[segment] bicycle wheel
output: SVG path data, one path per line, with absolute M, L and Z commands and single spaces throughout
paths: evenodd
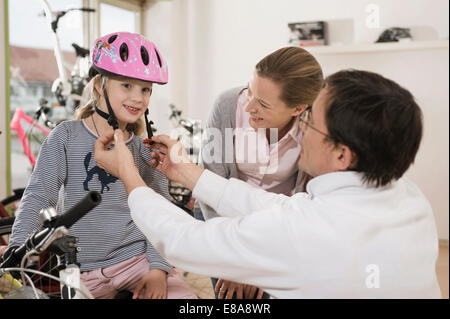
M 0 217 L 8 217 L 15 216 L 15 212 L 19 206 L 22 197 L 25 189 L 23 188 L 18 188 L 20 189 L 15 189 L 13 190 L 14 194 L 2 200 L 0 206 Z
M 47 253 L 42 253 L 38 256 L 32 257 L 26 267 L 32 269 L 53 275 L 53 276 L 58 277 L 58 261 L 56 255 Z M 60 299 L 60 286 L 59 282 L 44 276 L 37 274 L 30 274 L 30 277 L 36 288 L 42 291 L 52 299 Z M 15 217 L 9 217 L 5 218 L 0 218 L 0 245 L 6 245 L 9 243 L 9 239 L 11 235 Z M 14 285 L 12 278 L 8 278 L 4 276 L 0 278 L 0 293 L 4 294 L 18 287 Z
M 40 149 L 42 145 L 47 136 L 40 130 L 36 127 L 40 123 L 36 122 L 35 122 L 27 128 L 26 133 L 27 138 L 29 142 L 30 149 L 35 158 L 37 159 Z
M 14 223 L 15 217 L 8 217 L 4 218 L 0 218 L 0 245 L 6 245 L 8 244 L 10 235 L 11 235 L 13 223 Z

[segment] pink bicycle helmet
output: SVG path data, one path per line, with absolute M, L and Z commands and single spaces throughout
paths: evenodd
M 116 32 L 104 36 L 96 40 L 91 50 L 92 69 L 104 75 L 117 75 L 160 84 L 166 84 L 168 81 L 168 69 L 165 62 L 154 43 L 148 40 L 139 34 L 124 32 Z M 92 75 L 96 72 L 91 72 Z

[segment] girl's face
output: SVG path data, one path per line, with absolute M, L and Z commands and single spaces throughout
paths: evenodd
M 142 116 L 148 107 L 152 90 L 152 83 L 139 80 L 124 78 L 109 78 L 106 82 L 106 88 L 110 103 L 118 122 L 121 123 L 134 123 Z M 103 97 L 103 92 L 100 86 L 96 87 L 101 96 Z M 101 108 L 107 111 L 106 103 Z M 105 102 L 103 98 L 101 102 Z
M 299 115 L 307 105 L 301 105 L 293 108 L 289 107 L 280 99 L 281 93 L 281 87 L 276 83 L 270 79 L 258 75 L 255 70 L 248 84 L 248 96 L 245 111 L 250 113 L 249 125 L 256 130 L 259 128 L 276 128 L 282 131 L 291 122 L 292 118 Z

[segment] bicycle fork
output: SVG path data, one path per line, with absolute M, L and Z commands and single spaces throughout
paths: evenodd
M 80 268 L 75 264 L 71 264 L 66 266 L 66 268 L 59 271 L 59 277 L 65 282 L 61 284 L 61 299 L 92 299 L 94 298 L 90 292 L 86 287 L 80 280 Z
M 53 243 L 51 249 L 55 252 L 58 257 L 59 276 L 62 281 L 60 285 L 61 299 L 95 299 L 90 292 L 80 279 L 80 270 L 79 265 L 77 262 L 77 253 L 80 249 L 76 245 L 78 238 L 74 236 L 67 235 L 59 239 Z

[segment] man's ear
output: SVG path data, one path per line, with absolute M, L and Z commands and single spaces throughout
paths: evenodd
M 336 151 L 336 158 L 335 166 L 336 164 L 336 169 L 340 171 L 345 171 L 351 169 L 355 167 L 357 163 L 357 157 L 355 153 L 347 146 L 342 144 L 338 144 L 335 151 Z
M 294 117 L 299 115 L 309 106 L 306 104 L 301 104 L 303 105 L 299 105 L 294 108 L 294 112 L 290 115 Z

